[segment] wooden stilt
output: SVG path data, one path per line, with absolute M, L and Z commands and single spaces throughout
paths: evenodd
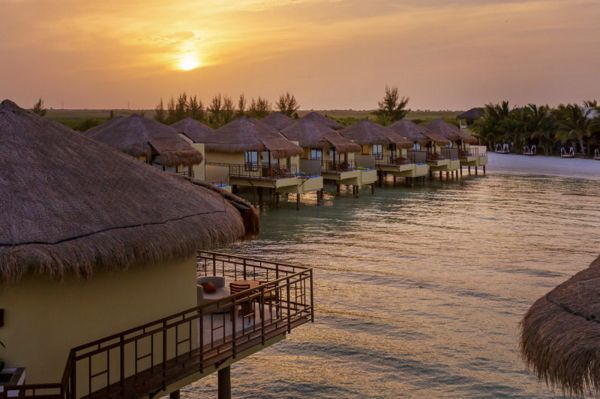
M 393 177 L 393 185 L 395 186 L 397 182 L 397 179 L 395 175 Z
M 486 165 L 483 165 L 483 173 L 485 176 L 486 172 Z
M 371 194 L 374 195 L 375 193 L 375 184 L 371 184 Z
M 468 173 L 470 176 L 471 172 L 471 167 L 469 164 L 468 169 Z
M 461 164 L 460 171 L 460 176 L 464 175 L 463 174 L 463 168 Z
M 300 193 L 297 193 L 296 196 L 296 210 L 299 210 L 300 208 Z
M 320 206 L 320 190 L 316 191 L 316 205 L 319 206 Z
M 275 195 L 275 208 L 279 208 L 280 197 L 280 193 L 276 191 L 274 195 Z
M 439 176 L 440 182 L 442 180 L 443 176 L 442 175 L 442 171 L 439 171 Z
M 218 399 L 231 399 L 231 378 L 230 367 L 226 367 L 218 371 Z
M 338 182 L 336 185 L 336 194 L 339 195 L 341 190 L 340 189 L 340 185 Z
M 476 165 L 475 170 L 475 174 L 477 177 L 478 173 L 478 168 Z
M 180 391 L 178 390 L 175 391 L 170 393 L 169 395 L 169 399 L 180 399 Z

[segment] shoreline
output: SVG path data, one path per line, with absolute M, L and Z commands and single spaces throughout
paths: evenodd
M 594 180 L 600 180 L 600 161 L 591 159 L 586 159 L 574 158 L 570 159 L 551 156 L 535 155 L 537 156 L 528 156 L 516 154 L 497 154 L 492 152 L 488 152 L 488 173 L 493 174 L 512 174 L 536 176 L 548 176 Z

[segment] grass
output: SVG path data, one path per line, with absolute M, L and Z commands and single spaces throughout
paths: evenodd
M 151 117 L 154 115 L 154 110 L 126 110 L 122 109 L 114 110 L 61 109 L 49 109 L 46 116 L 51 119 L 64 124 L 78 131 L 84 131 L 92 127 L 104 122 L 110 118 L 112 112 L 114 116 L 127 116 L 135 113 L 142 114 Z M 318 112 L 338 120 L 345 125 L 349 125 L 361 119 L 367 118 L 374 120 L 373 110 L 318 110 Z M 418 123 L 431 121 L 438 118 L 442 118 L 451 121 L 455 121 L 455 117 L 462 111 L 444 111 L 416 110 L 409 112 L 407 118 Z M 302 110 L 298 112 L 299 117 L 311 112 L 307 110 Z

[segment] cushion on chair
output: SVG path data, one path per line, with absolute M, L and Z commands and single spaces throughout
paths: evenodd
M 217 289 L 216 289 L 215 285 L 211 282 L 203 282 L 201 284 L 206 294 L 211 294 L 215 293 Z

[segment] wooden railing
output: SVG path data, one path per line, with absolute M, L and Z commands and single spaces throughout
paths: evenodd
M 197 257 L 197 276 L 215 275 L 232 280 L 260 280 L 260 285 L 216 301 L 209 302 L 164 318 L 71 349 L 62 381 L 54 384 L 33 384 L 18 386 L 5 386 L 5 393 L 0 393 L 0 399 L 7 399 L 10 394 L 23 398 L 63 399 L 102 398 L 151 397 L 169 385 L 189 376 L 213 370 L 225 361 L 236 358 L 243 352 L 266 344 L 268 340 L 288 334 L 296 327 L 310 321 L 314 321 L 312 269 L 291 265 L 211 252 L 200 252 Z
M 344 172 L 353 171 L 356 169 L 354 161 L 351 160 L 347 161 L 339 161 L 333 162 L 335 161 L 326 160 L 328 161 L 322 161 L 322 172 Z
M 282 167 L 274 165 L 269 166 L 267 165 L 253 163 L 239 164 L 215 163 L 209 163 L 211 165 L 228 167 L 230 177 L 255 178 L 272 179 L 294 177 L 299 174 L 298 168 L 295 164 L 289 167 Z

